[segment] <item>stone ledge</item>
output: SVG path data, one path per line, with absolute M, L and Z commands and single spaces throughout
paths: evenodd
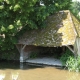
M 29 59 L 25 61 L 28 63 L 37 64 L 41 64 L 54 66 L 63 66 L 60 60 L 59 59 L 51 58 L 43 57 L 45 58 L 41 58 Z

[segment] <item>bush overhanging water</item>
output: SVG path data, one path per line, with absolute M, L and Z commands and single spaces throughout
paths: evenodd
M 64 66 L 65 65 L 68 69 L 70 71 L 80 72 L 80 56 L 74 57 L 71 52 L 71 51 L 67 49 L 65 53 L 65 54 L 62 55 L 61 60 Z

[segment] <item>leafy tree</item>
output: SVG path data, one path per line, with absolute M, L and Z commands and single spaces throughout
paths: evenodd
M 75 16 L 80 20 L 80 2 L 76 1 L 74 1 L 71 5 L 70 9 Z
M 70 7 L 71 0 L 0 0 L 0 33 L 1 35 L 5 35 L 4 39 L 2 36 L 0 39 L 0 53 L 9 53 L 13 52 L 12 49 L 13 51 L 15 46 L 13 45 L 17 42 L 16 37 L 17 36 L 18 36 L 23 32 L 27 29 L 36 29 L 40 28 L 45 27 L 44 24 L 45 26 L 45 21 L 46 17 L 52 14 L 57 11 L 64 9 L 68 9 L 69 5 Z M 17 35 L 19 31 L 20 34 L 18 35 Z

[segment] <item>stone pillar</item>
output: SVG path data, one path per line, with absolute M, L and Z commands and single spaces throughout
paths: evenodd
M 24 62 L 23 50 L 21 48 L 20 57 L 20 62 Z
M 78 36 L 75 41 L 74 48 L 74 53 L 79 56 L 80 56 L 80 38 Z
M 20 69 L 23 69 L 24 67 L 23 63 L 21 61 L 20 63 Z
M 20 62 L 26 62 L 26 59 L 28 59 L 30 55 L 30 51 L 25 51 L 25 49 L 26 45 L 22 46 L 21 47 L 20 51 L 21 49 L 20 54 Z M 27 48 L 28 48 L 28 47 L 27 46 Z

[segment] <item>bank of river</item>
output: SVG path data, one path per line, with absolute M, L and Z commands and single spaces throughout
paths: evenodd
M 1 75 L 5 76 L 4 80 L 12 80 L 13 77 L 17 77 L 17 80 L 80 80 L 80 73 L 70 72 L 61 68 L 59 68 L 48 66 L 39 66 L 29 65 L 25 63 L 23 69 L 20 69 L 20 65 L 19 62 L 15 63 L 16 62 L 0 62 L 0 75 Z

